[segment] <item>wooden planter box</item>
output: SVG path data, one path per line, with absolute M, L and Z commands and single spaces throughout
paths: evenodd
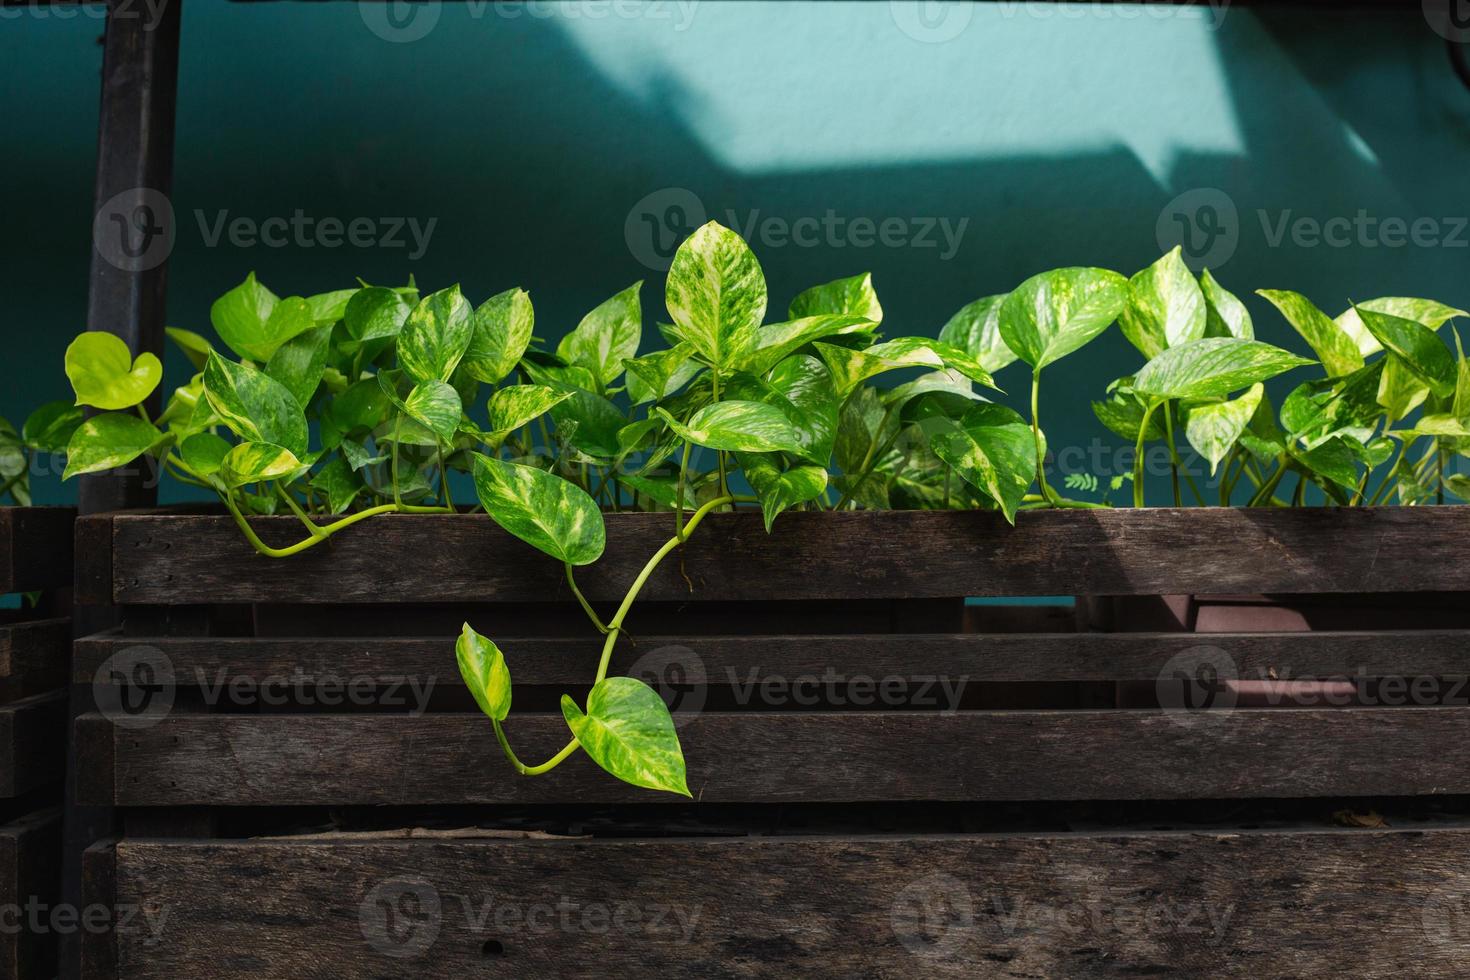
M 27 909 L 40 904 L 48 915 L 59 899 L 61 846 L 61 791 L 64 777 L 67 706 L 65 687 L 68 678 L 72 629 L 69 615 L 75 509 L 60 507 L 0 508 L 0 594 L 41 593 L 39 603 L 0 612 L 0 978 L 49 977 L 54 969 L 55 932 L 33 929 Z
M 1060 511 L 1023 513 L 1015 529 L 988 513 L 791 513 L 769 538 L 755 515 L 715 515 L 649 580 L 612 667 L 658 681 L 674 700 L 694 801 L 627 788 L 578 755 L 544 778 L 515 776 L 458 679 L 452 640 L 464 618 L 501 644 L 517 686 L 510 731 L 522 758 L 540 760 L 567 740 L 555 698 L 585 692 L 601 644 L 567 592 L 560 567 L 479 516 L 389 518 L 367 522 L 290 561 L 257 558 L 226 517 L 126 513 L 79 520 L 81 598 L 124 606 L 124 626 L 77 643 L 75 682 L 99 680 L 105 709 L 78 720 L 80 803 L 121 807 L 125 834 L 88 852 L 91 898 L 117 910 L 116 930 L 87 941 L 88 977 L 301 977 L 323 967 L 340 977 L 483 975 L 492 959 L 507 976 L 1005 975 L 1100 976 L 1242 970 L 1265 976 L 1458 976 L 1470 937 L 1461 908 L 1470 897 L 1464 798 L 1470 795 L 1470 631 L 1409 620 L 1388 629 L 1271 633 L 1099 632 L 1088 612 L 1101 597 L 1467 593 L 1470 507 L 1412 509 Z M 614 603 L 672 527 L 667 515 L 609 515 L 607 555 L 577 577 L 593 603 Z M 1351 679 L 1354 702 L 1233 706 L 1220 679 Z M 1034 619 L 964 601 L 966 597 L 1083 596 L 1076 611 Z M 298 536 L 293 518 L 257 522 L 267 541 Z M 1155 703 L 1141 705 L 1117 692 L 1141 682 L 1156 687 Z

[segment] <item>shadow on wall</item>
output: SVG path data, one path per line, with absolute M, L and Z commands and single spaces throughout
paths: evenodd
M 671 24 L 582 23 L 563 15 L 505 20 L 444 5 L 433 33 L 412 43 L 387 44 L 366 29 L 357 5 L 215 5 L 186 13 L 175 196 L 178 235 L 171 276 L 171 323 L 203 330 L 210 301 L 253 269 L 280 294 L 415 277 L 434 289 L 459 280 L 473 301 L 515 284 L 532 290 L 540 337 L 551 344 L 597 302 L 640 277 L 649 338 L 662 312 L 662 270 L 678 237 L 708 217 L 733 226 L 750 240 L 768 273 L 773 317 L 805 285 L 871 269 L 887 312 L 888 334 L 933 334 L 959 306 L 1051 266 L 1089 263 L 1134 272 L 1180 238 L 1232 288 L 1294 287 L 1334 314 L 1348 301 L 1388 292 L 1426 294 L 1464 306 L 1470 231 L 1453 228 L 1470 151 L 1470 99 L 1445 67 L 1441 41 L 1416 13 L 1357 12 L 1324 30 L 1323 13 L 1230 11 L 1218 30 L 1186 21 L 1137 23 L 1163 60 L 1178 43 L 1208 37 L 1206 64 L 1178 60 L 1167 73 L 1105 43 L 1121 26 L 1050 22 L 994 24 L 1036 50 L 995 62 L 996 44 L 979 42 L 1004 4 L 975 7 L 975 54 L 940 87 L 922 65 L 940 51 L 899 34 L 888 3 L 779 5 L 781 31 L 797 33 L 808 62 L 793 68 L 788 37 L 774 53 L 758 42 L 777 5 L 702 4 L 686 34 L 627 52 L 632 38 Z M 1088 406 L 1108 379 L 1135 371 L 1140 358 L 1116 332 L 1049 370 L 1042 419 L 1056 448 L 1084 448 L 1080 467 L 1105 477 L 1123 469 L 1119 441 L 1094 421 Z M 1362 208 L 1372 216 L 1439 219 L 1438 245 L 1393 247 L 1355 235 L 1346 245 L 1304 243 L 1302 222 L 1354 217 Z M 324 247 L 314 228 L 276 248 L 233 240 L 231 222 L 295 217 L 371 220 L 375 245 Z M 1152 98 L 1097 123 L 1067 104 L 1138 98 L 1134 75 L 1179 85 L 1164 101 L 1200 104 L 1201 140 L 1169 113 L 1151 119 Z M 1303 348 L 1273 310 L 1250 296 L 1262 339 Z M 1010 367 L 998 379 L 1019 407 L 1024 367 Z M 68 259 L 66 285 L 80 296 L 86 263 Z M 58 359 L 48 394 L 25 388 L 29 402 L 65 392 Z M 857 107 L 842 100 L 841 75 L 872 79 L 882 84 L 851 85 Z M 169 378 L 188 369 L 173 355 Z

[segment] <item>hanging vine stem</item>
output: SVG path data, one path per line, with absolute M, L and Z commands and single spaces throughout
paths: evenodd
M 593 686 L 605 679 L 618 635 L 622 632 L 623 623 L 639 593 L 664 558 L 681 545 L 711 511 L 736 502 L 736 496 L 726 495 L 708 501 L 695 511 L 679 533 L 668 539 L 648 561 L 630 587 L 614 616 L 605 627 L 606 637 Z M 519 773 L 530 776 L 540 775 L 553 769 L 577 750 L 580 745 L 575 738 L 546 762 L 536 766 L 528 766 L 521 762 L 511 747 L 500 722 L 492 718 L 497 737 L 508 760 Z M 571 569 L 568 565 L 568 581 L 572 580 Z M 597 619 L 588 606 L 584 605 L 590 615 Z
M 241 511 L 231 492 L 222 492 L 221 496 L 237 525 L 258 553 L 270 558 L 284 558 L 300 553 L 327 540 L 339 531 L 370 517 L 392 513 L 416 514 L 451 513 L 453 508 L 433 506 L 420 506 L 397 503 L 382 504 L 353 514 L 327 525 L 315 525 L 306 515 L 301 515 L 306 522 L 315 529 L 308 538 L 283 548 L 275 548 L 264 543 L 255 532 Z

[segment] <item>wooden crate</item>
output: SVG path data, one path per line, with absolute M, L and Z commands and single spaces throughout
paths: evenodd
M 40 593 L 37 600 L 26 599 L 21 608 L 0 611 L 0 978 L 49 977 L 54 969 L 56 931 L 49 923 L 59 899 L 61 846 L 61 792 L 66 761 L 67 697 L 72 626 L 69 615 L 75 509 L 63 507 L 0 508 L 0 594 Z
M 77 642 L 74 681 L 97 684 L 106 706 L 78 721 L 80 803 L 121 807 L 125 835 L 90 851 L 86 879 L 118 925 L 86 945 L 89 977 L 291 977 L 408 975 L 623 976 L 649 968 L 670 976 L 874 975 L 1098 976 L 1243 971 L 1262 976 L 1457 976 L 1469 941 L 1470 874 L 1460 869 L 1470 785 L 1470 623 L 1452 616 L 1325 632 L 1214 633 L 1096 630 L 1098 603 L 1163 595 L 1374 596 L 1389 603 L 1470 591 L 1470 508 L 1023 512 L 1015 529 L 987 513 L 790 514 L 771 538 L 754 515 L 714 515 L 649 581 L 612 665 L 656 681 L 673 702 L 695 802 L 624 787 L 579 754 L 544 778 L 516 777 L 458 679 L 452 638 L 465 617 L 504 648 L 517 686 L 510 731 L 523 758 L 541 759 L 567 740 L 555 698 L 584 693 L 601 644 L 567 592 L 560 567 L 478 516 L 389 518 L 359 525 L 291 561 L 257 558 L 226 517 L 154 513 L 81 518 L 79 586 L 87 599 L 124 606 L 123 627 Z M 607 556 L 578 577 L 594 604 L 614 602 L 672 528 L 666 515 L 609 515 Z M 1211 672 L 1272 681 L 1351 679 L 1351 702 L 1234 707 Z M 1083 596 L 1076 610 L 1028 616 L 964 601 L 966 597 Z M 296 535 L 293 518 L 257 522 L 266 540 Z M 542 929 L 541 914 L 570 905 L 580 917 Z

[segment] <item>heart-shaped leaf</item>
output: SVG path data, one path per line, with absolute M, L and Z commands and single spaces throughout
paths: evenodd
M 425 296 L 409 315 L 398 338 L 397 350 L 400 367 L 416 382 L 433 380 L 448 381 L 467 350 L 473 336 L 472 311 L 457 285 Z
M 785 414 L 775 407 L 758 402 L 739 400 L 727 400 L 705 407 L 694 414 L 686 425 L 680 423 L 663 408 L 654 409 L 681 439 L 716 450 L 744 452 L 801 452 L 800 436 Z
M 456 654 L 461 676 L 482 711 L 493 720 L 503 721 L 508 717 L 512 700 L 512 687 L 510 674 L 504 656 L 493 641 L 477 633 L 466 622 L 456 643 Z
M 860 351 L 818 342 L 814 346 L 830 371 L 839 398 L 845 398 L 863 382 L 891 370 L 914 367 L 945 368 L 959 371 L 967 377 L 988 387 L 996 388 L 993 380 L 976 359 L 967 353 L 942 342 L 923 338 L 897 338 Z
M 236 364 L 212 352 L 208 358 L 203 375 L 204 393 L 211 407 L 228 426 L 244 440 L 278 445 L 298 456 L 305 455 L 308 439 L 307 424 L 300 405 L 288 389 L 261 371 L 246 364 Z
M 306 469 L 294 454 L 281 446 L 257 442 L 244 442 L 232 448 L 223 458 L 217 472 L 227 487 L 234 488 L 251 483 L 293 479 Z
M 584 317 L 577 327 L 559 342 L 556 353 L 566 361 L 588 369 L 603 388 L 611 385 L 624 372 L 624 361 L 636 357 L 642 335 L 642 321 L 640 295 L 643 284 L 640 280 L 602 303 Z
M 661 400 L 677 391 L 690 381 L 703 367 L 691 358 L 695 348 L 686 342 L 680 342 L 670 349 L 624 361 L 628 394 L 634 405 Z
M 353 342 L 348 347 L 353 350 L 365 343 L 398 337 L 414 307 L 400 290 L 374 286 L 361 288 L 349 301 L 343 315 L 344 329 Z
M 739 235 L 713 221 L 696 230 L 678 249 L 669 269 L 666 287 L 666 303 L 680 338 L 692 344 L 699 356 L 722 371 L 748 347 L 763 320 L 767 304 L 766 281 L 757 259 Z
M 360 290 L 360 286 L 347 289 L 335 290 L 306 297 L 306 301 L 315 322 L 320 326 L 330 326 L 344 319 L 349 302 Z
M 800 355 L 785 359 L 771 371 L 768 380 L 742 374 L 731 378 L 726 390 L 731 400 L 761 401 L 782 411 L 795 429 L 802 447 L 801 455 L 811 462 L 825 467 L 830 458 L 835 441 L 840 403 L 828 368 L 815 357 Z
M 281 300 L 257 280 L 252 271 L 243 283 L 224 294 L 211 307 L 210 315 L 212 323 L 221 338 L 239 357 L 265 363 L 280 345 L 300 333 L 317 326 L 311 307 L 304 298 L 296 297 Z
M 622 451 L 617 435 L 629 421 L 615 403 L 603 396 L 583 390 L 570 390 L 566 399 L 557 403 L 551 410 L 559 435 L 570 445 L 593 457 L 606 460 L 616 458 Z
M 1207 324 L 1207 303 L 1200 286 L 1182 258 L 1182 248 L 1178 245 L 1152 265 L 1136 274 L 1129 280 L 1127 302 L 1119 318 L 1120 327 L 1125 336 L 1147 358 L 1152 358 L 1163 350 L 1204 336 Z
M 158 429 L 135 415 L 119 412 L 108 412 L 86 420 L 75 429 L 67 447 L 67 462 L 63 476 L 64 480 L 79 475 L 102 471 L 125 465 L 142 455 L 161 442 L 164 436 Z
M 1186 421 L 1186 436 L 1190 445 L 1210 462 L 1212 476 L 1216 471 L 1219 464 L 1232 450 L 1254 415 L 1264 393 L 1264 386 L 1258 383 L 1234 400 L 1198 404 L 1188 407 Z
M 577 566 L 590 564 L 599 558 L 605 546 L 605 529 L 602 516 L 591 496 L 575 485 L 553 474 L 531 466 L 506 462 L 478 453 L 474 453 L 474 480 L 480 502 L 493 520 L 508 532 L 560 561 Z
M 1364 366 L 1364 359 L 1356 344 L 1347 332 L 1301 294 L 1282 290 L 1257 290 L 1258 294 L 1272 302 L 1320 358 L 1326 373 L 1332 377 L 1347 375 Z
M 1386 350 L 1397 356 L 1402 365 L 1415 375 L 1439 397 L 1450 397 L 1454 394 L 1456 379 L 1456 364 L 1448 348 L 1434 331 L 1420 323 L 1397 316 L 1356 306 L 1357 312 L 1364 325 Z
M 284 385 L 304 410 L 321 383 L 326 364 L 332 331 L 331 327 L 325 326 L 305 331 L 278 347 L 265 367 L 265 374 Z
M 452 386 L 442 381 L 432 380 L 417 384 L 404 401 L 404 411 L 435 434 L 444 443 L 450 442 L 453 438 L 462 414 L 462 406 L 460 396 Z
M 1382 350 L 1382 346 L 1363 323 L 1356 309 L 1363 308 L 1413 321 L 1437 331 L 1445 322 L 1456 317 L 1470 317 L 1470 313 L 1433 300 L 1405 297 L 1383 297 L 1361 302 L 1345 311 L 1335 319 L 1336 324 L 1352 337 L 1365 357 Z
M 23 425 L 22 438 L 25 446 L 36 452 L 51 453 L 61 453 L 66 451 L 72 435 L 85 418 L 81 408 L 64 401 L 53 401 L 42 405 L 32 412 Z
M 472 338 L 463 360 L 464 369 L 477 380 L 491 384 L 498 383 L 513 371 L 531 342 L 534 326 L 534 309 L 529 295 L 524 289 L 514 288 L 489 298 L 474 312 Z
M 1127 301 L 1129 281 L 1118 273 L 1102 269 L 1073 267 L 1045 272 L 1027 279 L 1005 298 L 999 316 L 999 330 L 1007 347 L 1038 370 L 1083 346 L 1101 333 L 1119 317 Z
M 994 501 L 1012 524 L 1022 499 L 1035 478 L 1037 461 L 1034 436 L 1029 426 L 1012 410 L 994 404 L 982 404 L 970 409 L 960 422 L 939 418 L 931 419 L 924 429 L 929 432 L 933 451 L 963 479 Z
M 751 453 L 736 453 L 737 462 L 760 501 L 766 530 L 770 531 L 777 516 L 790 507 L 816 499 L 824 493 L 828 484 L 827 470 L 822 466 L 802 465 L 783 469 L 778 456 L 773 454 Z
M 502 439 L 512 431 L 530 423 L 573 395 L 570 390 L 559 390 L 543 385 L 513 385 L 500 388 L 491 395 L 488 405 L 490 431 Z
M 1162 399 L 1201 399 L 1220 398 L 1296 367 L 1314 362 L 1263 342 L 1233 338 L 1203 338 L 1166 349 L 1147 363 L 1134 378 L 1133 389 L 1139 393 Z
M 154 354 L 145 352 L 134 359 L 126 343 L 114 334 L 100 331 L 88 331 L 79 335 L 68 347 L 65 354 L 65 370 L 76 396 L 75 404 L 111 410 L 130 408 L 142 402 L 155 390 L 162 378 L 162 364 Z
M 798 295 L 789 306 L 788 318 L 793 321 L 824 314 L 848 314 L 869 321 L 876 326 L 882 322 L 883 311 L 872 283 L 871 273 L 864 273 L 860 275 L 844 278 L 809 288 Z
M 939 341 L 968 353 L 988 372 L 993 373 L 1016 361 L 1018 356 L 1006 346 L 999 327 L 1001 308 L 1008 294 L 1000 294 L 980 298 L 968 304 L 950 318 L 939 333 Z
M 570 697 L 564 695 L 561 702 L 563 715 L 578 743 L 591 759 L 612 775 L 635 786 L 691 796 L 687 787 L 685 763 L 675 727 L 666 705 L 658 693 L 642 681 L 629 677 L 609 677 L 597 683 L 589 695 L 585 714 Z
M 200 432 L 186 438 L 179 444 L 179 454 L 186 468 L 199 477 L 206 479 L 218 473 L 222 466 L 225 458 L 233 447 L 218 435 L 208 432 Z

